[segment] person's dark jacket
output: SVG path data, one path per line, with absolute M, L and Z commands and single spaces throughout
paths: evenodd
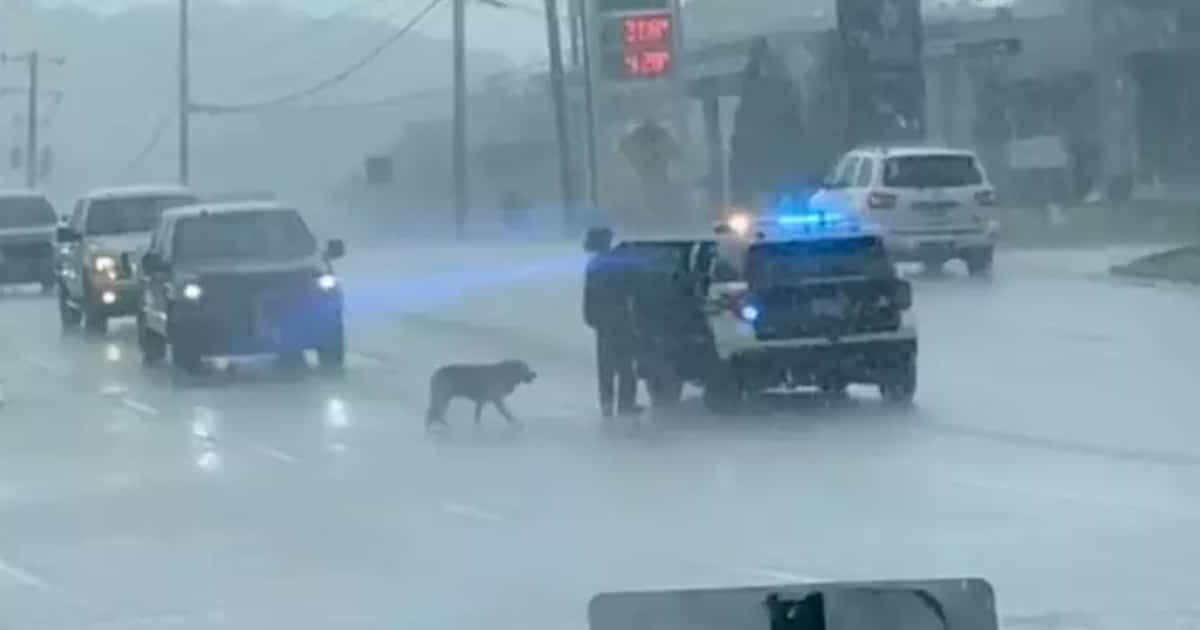
M 618 334 L 633 334 L 633 325 L 627 272 L 616 255 L 610 252 L 595 255 L 589 263 L 586 270 L 583 305 L 583 314 L 585 323 L 596 331 Z

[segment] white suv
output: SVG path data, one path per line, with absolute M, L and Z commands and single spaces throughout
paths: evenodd
M 889 252 L 896 261 L 920 262 L 929 270 L 940 269 L 946 261 L 955 258 L 963 260 L 972 275 L 987 274 L 992 268 L 996 224 L 981 214 L 985 208 L 995 204 L 994 190 L 977 156 L 973 152 L 945 148 L 915 147 L 863 148 L 850 151 L 840 160 L 831 176 L 811 200 L 812 208 L 836 210 L 847 209 L 862 214 L 882 228 Z

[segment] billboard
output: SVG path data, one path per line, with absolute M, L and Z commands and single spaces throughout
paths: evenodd
M 838 0 L 838 32 L 848 103 L 847 144 L 917 140 L 925 137 L 925 89 L 923 63 L 923 25 L 920 0 Z

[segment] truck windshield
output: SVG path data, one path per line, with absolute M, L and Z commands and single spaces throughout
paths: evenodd
M 0 199 L 0 229 L 23 228 L 53 226 L 57 220 L 52 207 L 43 197 L 9 197 Z
M 792 241 L 754 244 L 747 253 L 747 280 L 755 286 L 787 284 L 819 277 L 854 275 L 877 275 L 891 272 L 892 268 L 879 237 L 866 237 Z
M 183 261 L 240 260 L 282 260 L 312 256 L 317 252 L 317 242 L 298 213 L 290 210 L 265 210 L 261 211 L 218 213 L 181 218 L 175 228 L 174 258 Z
M 112 235 L 139 232 L 148 232 L 152 230 L 162 212 L 166 209 L 195 203 L 196 199 L 190 196 L 171 195 L 167 196 L 148 196 L 95 199 L 88 205 L 85 232 L 91 235 Z

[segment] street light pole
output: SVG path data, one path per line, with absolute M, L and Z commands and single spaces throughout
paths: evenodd
M 178 178 L 181 185 L 189 184 L 190 168 L 190 131 L 189 122 L 190 108 L 189 19 L 189 0 L 179 0 L 179 12 L 178 93 L 178 135 Z
M 465 0 L 453 0 L 452 28 L 453 32 L 453 167 L 455 206 L 455 223 L 456 235 L 459 239 L 464 238 L 469 201 L 469 188 L 466 154 L 467 149 L 466 128 L 466 88 L 465 65 Z

